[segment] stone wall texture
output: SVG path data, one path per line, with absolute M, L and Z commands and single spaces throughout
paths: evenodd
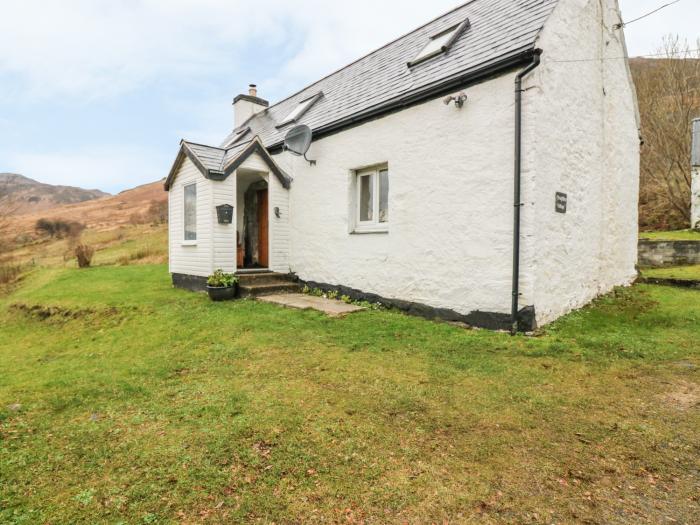
M 700 241 L 664 241 L 642 240 L 639 243 L 639 263 L 640 267 L 653 268 L 692 265 L 700 265 Z

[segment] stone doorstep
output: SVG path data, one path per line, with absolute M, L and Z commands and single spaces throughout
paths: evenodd
M 257 300 L 296 309 L 314 309 L 332 317 L 341 317 L 348 314 L 359 311 L 364 310 L 364 308 L 359 306 L 349 304 L 336 300 L 296 293 L 280 294 L 260 296 Z

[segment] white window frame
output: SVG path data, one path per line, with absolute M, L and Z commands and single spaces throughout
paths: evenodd
M 354 227 L 351 233 L 387 233 L 389 229 L 389 221 L 383 222 L 379 222 L 380 190 L 380 172 L 386 171 L 390 180 L 389 170 L 388 165 L 384 164 L 359 170 L 353 171 L 354 197 L 354 204 L 353 208 L 354 220 Z M 361 214 L 361 177 L 372 176 L 373 185 L 372 220 L 365 221 L 360 220 Z M 389 200 L 388 198 L 387 207 L 390 212 Z M 392 185 L 389 181 L 389 189 Z
M 323 91 L 316 94 L 299 102 L 295 108 L 275 127 L 280 128 L 292 123 L 297 123 L 310 109 L 323 95 Z
M 431 59 L 448 51 L 465 30 L 470 29 L 470 22 L 467 18 L 462 23 L 442 31 L 430 37 L 428 41 L 421 49 L 417 56 L 412 61 L 408 62 L 408 67 L 410 68 Z
M 182 246 L 192 246 L 197 245 L 198 240 L 197 221 L 198 196 L 197 187 L 197 183 L 195 182 L 183 185 L 183 218 L 182 231 L 183 237 Z M 187 214 L 186 207 L 187 189 L 193 186 L 195 187 L 195 199 L 194 203 L 195 213 L 195 222 L 194 227 L 195 239 L 186 239 L 187 224 L 186 222 Z

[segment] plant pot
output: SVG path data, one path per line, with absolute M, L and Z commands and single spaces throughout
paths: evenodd
M 209 296 L 212 301 L 223 301 L 232 300 L 236 298 L 238 294 L 238 285 L 236 284 L 230 287 L 215 287 L 207 286 L 207 291 Z

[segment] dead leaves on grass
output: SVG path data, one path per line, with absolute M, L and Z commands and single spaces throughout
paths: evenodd
M 683 380 L 679 380 L 674 384 L 673 389 L 665 393 L 660 396 L 661 400 L 668 406 L 681 411 L 686 411 L 695 408 L 700 407 L 700 385 Z

